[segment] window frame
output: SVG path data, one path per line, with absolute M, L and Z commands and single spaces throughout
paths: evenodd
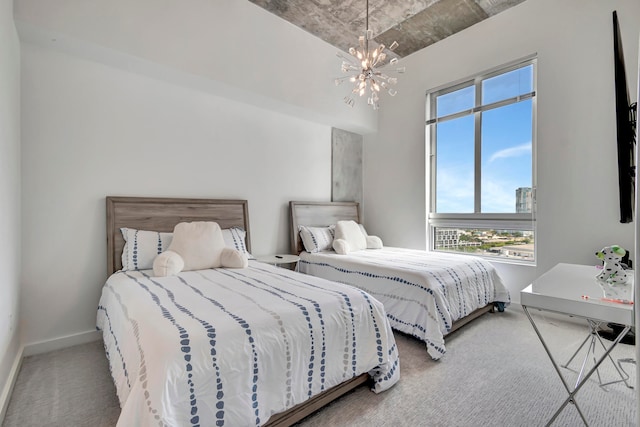
M 537 114 L 537 56 L 534 54 L 480 73 L 476 75 L 429 90 L 426 94 L 426 140 L 425 144 L 427 161 L 426 185 L 427 217 L 427 250 L 435 252 L 436 232 L 437 227 L 468 229 L 487 229 L 531 231 L 536 239 L 536 198 L 537 182 L 536 178 L 537 150 L 536 134 Z M 511 105 L 531 98 L 532 106 L 532 175 L 531 179 L 532 203 L 531 213 L 481 213 L 481 181 L 482 113 L 502 106 Z M 436 132 L 437 124 L 469 115 L 474 115 L 474 213 L 436 213 L 437 169 L 436 165 L 437 155 L 436 149 L 437 137 Z M 519 95 L 481 106 L 482 82 L 489 79 L 532 64 L 532 92 Z M 435 117 L 437 97 L 451 93 L 469 86 L 475 87 L 475 100 L 472 108 L 447 115 L 439 118 Z M 537 245 L 534 244 L 534 257 L 532 261 L 495 257 L 486 257 L 494 261 L 535 265 L 537 258 Z

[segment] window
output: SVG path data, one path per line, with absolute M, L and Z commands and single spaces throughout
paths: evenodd
M 427 199 L 429 203 L 428 229 L 430 250 L 467 253 L 521 262 L 535 262 L 535 159 L 536 59 L 530 58 L 427 93 L 427 150 L 429 161 L 429 181 Z

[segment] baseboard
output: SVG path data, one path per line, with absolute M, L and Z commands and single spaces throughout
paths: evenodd
M 101 332 L 96 330 L 92 330 L 76 334 L 60 337 L 50 340 L 42 341 L 25 345 L 24 348 L 24 357 L 48 352 L 86 343 L 95 341 L 101 339 Z
M 24 350 L 24 346 L 20 346 L 13 363 L 6 382 L 1 394 L 0 395 L 0 425 L 3 424 L 6 413 L 12 393 L 14 387 L 22 364 Z

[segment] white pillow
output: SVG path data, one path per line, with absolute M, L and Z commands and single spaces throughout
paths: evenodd
M 246 247 L 246 232 L 243 228 L 236 226 L 226 229 L 222 229 L 223 238 L 227 247 L 238 250 L 247 257 L 251 259 L 251 257 Z
M 120 228 L 121 232 L 125 241 L 122 254 L 122 270 L 126 271 L 131 270 L 141 270 L 153 268 L 153 262 L 156 256 L 167 250 L 172 240 L 173 236 L 173 232 L 159 232 L 155 231 L 139 230 L 131 228 Z M 228 229 L 222 229 L 223 236 L 226 246 L 232 249 L 236 249 L 245 255 L 248 259 L 252 258 L 246 247 L 246 233 L 244 229 L 240 227 L 235 226 Z
M 335 226 L 327 227 L 317 227 L 299 226 L 299 231 L 302 242 L 306 251 L 311 253 L 315 253 L 326 250 L 331 250 L 333 241 L 334 240 Z
M 167 250 L 156 257 L 153 264 L 153 268 L 154 276 L 159 277 L 174 276 L 184 269 L 184 261 L 182 257 L 175 252 Z
M 174 229 L 172 242 L 167 251 L 175 252 L 180 255 L 184 262 L 184 266 L 183 270 L 187 271 L 221 267 L 221 255 L 223 250 L 226 246 L 219 225 L 214 222 L 197 221 L 193 222 L 183 222 L 176 225 Z
M 381 249 L 383 248 L 383 244 L 381 239 L 377 236 L 370 236 L 366 231 L 366 230 L 362 224 L 359 224 L 359 226 L 366 239 L 367 245 L 367 249 Z
M 188 271 L 222 267 L 235 268 L 245 268 L 249 265 L 247 258 L 237 250 L 229 248 L 225 245 L 221 229 L 216 222 L 195 221 L 197 222 L 184 222 L 177 224 L 174 228 L 172 243 L 167 250 L 156 257 L 153 266 L 155 276 L 168 276 L 175 275 L 182 271 Z
M 362 231 L 358 223 L 352 220 L 347 221 L 338 221 L 335 230 L 335 238 L 333 243 L 333 247 L 336 252 L 340 254 L 346 254 L 350 252 L 362 250 L 367 248 L 367 244 L 366 237 Z
M 128 228 L 120 228 L 121 232 L 125 241 L 125 243 L 122 254 L 122 270 L 126 271 L 131 270 L 138 270 L 151 269 L 153 266 L 153 261 L 157 255 L 167 250 L 172 240 L 173 234 L 161 232 L 140 230 Z
M 371 236 L 367 235 L 366 237 L 367 245 L 367 249 L 381 249 L 383 248 L 383 244 L 381 239 L 377 236 Z
M 383 246 L 382 240 L 378 237 L 368 235 L 363 225 L 359 224 L 354 221 L 338 221 L 335 231 L 335 238 L 333 243 L 333 247 L 336 253 L 343 255 L 347 254 L 350 252 L 366 249 L 381 249 Z

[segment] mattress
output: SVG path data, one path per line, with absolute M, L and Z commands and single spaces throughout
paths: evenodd
M 369 373 L 373 379 L 373 391 L 382 392 L 399 380 L 399 363 L 396 344 L 382 304 L 362 290 L 250 260 L 248 269 L 213 269 L 179 273 L 176 277 L 152 278 L 149 271 L 121 271 L 110 276 L 103 288 L 97 314 L 97 328 L 102 331 L 106 354 L 122 410 L 118 425 L 235 426 L 262 425 L 274 414 L 282 412 L 334 386 L 363 373 Z
M 367 292 L 384 304 L 387 315 L 394 329 L 413 336 L 425 342 L 430 356 L 438 360 L 446 351 L 444 337 L 451 329 L 454 322 L 468 315 L 477 309 L 495 302 L 510 303 L 510 295 L 497 271 L 488 261 L 478 257 L 389 247 L 381 249 L 352 252 L 346 255 L 339 255 L 332 251 L 314 253 L 302 252 L 298 267 L 300 272 L 354 286 Z

